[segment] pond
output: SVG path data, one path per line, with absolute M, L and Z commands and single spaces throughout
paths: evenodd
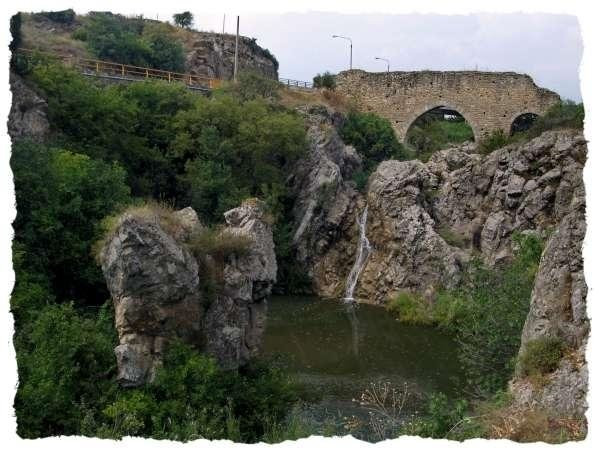
M 283 357 L 293 376 L 298 382 L 321 395 L 321 399 L 311 407 L 322 417 L 329 415 L 345 418 L 366 416 L 367 412 L 357 401 L 370 383 L 387 382 L 391 386 L 411 393 L 403 411 L 403 415 L 414 415 L 428 393 L 442 392 L 451 397 L 458 393 L 463 380 L 457 356 L 456 344 L 450 336 L 435 328 L 401 324 L 383 308 L 366 304 L 354 305 L 332 300 L 324 300 L 314 297 L 281 297 L 270 298 L 267 327 L 264 339 L 263 354 L 268 358 L 279 354 Z

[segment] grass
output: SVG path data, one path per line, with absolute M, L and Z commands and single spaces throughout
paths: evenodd
M 428 302 L 418 294 L 406 291 L 402 291 L 389 299 L 386 305 L 386 309 L 390 312 L 400 321 L 407 324 L 424 325 L 430 325 L 434 323 L 431 307 Z
M 337 111 L 342 112 L 348 112 L 357 108 L 357 104 L 356 100 L 333 90 L 300 90 L 283 87 L 280 91 L 280 96 L 279 103 L 285 107 L 290 109 L 309 104 L 317 104 L 333 108 Z
M 101 224 L 102 236 L 92 247 L 92 253 L 99 265 L 104 247 L 115 235 L 123 220 L 125 215 L 129 215 L 146 222 L 157 222 L 163 230 L 173 236 L 178 234 L 182 227 L 179 221 L 174 215 L 175 211 L 171 205 L 166 203 L 153 200 L 145 200 L 125 207 L 114 214 L 104 218 Z
M 54 52 L 62 55 L 66 54 L 82 58 L 90 58 L 91 56 L 84 43 L 73 38 L 71 32 L 60 27 L 60 25 L 56 26 L 52 32 L 46 31 L 31 13 L 22 13 L 22 23 L 21 27 L 22 41 L 21 47 L 29 49 L 36 49 L 48 52 Z
M 550 373 L 557 369 L 559 363 L 565 352 L 565 345 L 563 341 L 556 337 L 541 337 L 530 341 L 525 344 L 524 351 L 519 359 L 519 372 L 521 376 L 527 376 L 534 377 Z

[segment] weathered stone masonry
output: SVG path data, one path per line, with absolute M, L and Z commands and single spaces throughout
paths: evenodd
M 514 120 L 523 113 L 543 114 L 554 104 L 560 100 L 558 94 L 546 89 L 538 87 L 528 75 L 509 72 L 450 71 L 446 72 L 431 71 L 371 73 L 360 70 L 351 70 L 339 73 L 336 78 L 336 90 L 356 98 L 362 107 L 390 120 L 399 138 L 403 141 L 409 128 L 416 119 L 424 113 L 437 107 L 444 106 L 459 112 L 472 127 L 476 141 L 499 128 L 508 134 Z

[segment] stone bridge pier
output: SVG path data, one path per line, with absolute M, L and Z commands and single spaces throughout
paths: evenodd
M 395 130 L 399 140 L 404 141 L 410 126 L 423 114 L 435 108 L 442 107 L 456 111 L 462 115 L 472 128 L 476 142 L 498 129 L 509 135 L 514 120 L 525 114 L 542 115 L 554 104 L 560 101 L 559 95 L 547 89 L 538 87 L 528 75 L 509 72 L 451 71 L 429 71 L 370 73 L 359 69 L 340 72 L 336 77 L 336 90 L 356 99 L 363 111 L 371 111 L 389 120 Z

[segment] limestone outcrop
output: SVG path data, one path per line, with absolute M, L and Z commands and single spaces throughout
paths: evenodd
M 202 232 L 202 226 L 192 208 L 181 210 L 166 217 L 150 210 L 133 210 L 119 217 L 115 228 L 104 244 L 100 257 L 102 268 L 115 308 L 115 321 L 120 343 L 115 349 L 118 366 L 118 381 L 125 386 L 136 386 L 151 380 L 161 361 L 166 345 L 174 339 L 180 339 L 213 356 L 223 367 L 230 368 L 242 365 L 259 349 L 266 313 L 266 299 L 275 280 L 276 264 L 270 225 L 265 221 L 263 205 L 257 201 L 244 203 L 241 207 L 229 211 L 225 214 L 228 225 L 222 233 L 241 234 L 248 238 L 249 247 L 243 255 L 232 254 L 225 257 L 222 283 L 214 299 L 206 299 L 201 293 L 201 277 L 209 277 L 199 271 L 199 264 L 187 243 L 194 234 Z
M 586 156 L 586 144 L 582 134 L 572 130 L 548 131 L 529 142 L 510 145 L 486 155 L 475 153 L 473 146 L 461 146 L 437 152 L 426 164 L 416 161 L 383 161 L 370 178 L 366 193 L 358 193 L 343 172 L 344 163 L 330 158 L 324 163 L 313 155 L 327 155 L 319 146 L 312 145 L 311 156 L 302 163 L 296 177 L 298 193 L 307 193 L 296 204 L 297 223 L 295 236 L 302 237 L 308 230 L 310 238 L 297 240 L 298 260 L 308 268 L 316 294 L 331 297 L 340 296 L 354 259 L 357 235 L 356 217 L 368 204 L 367 236 L 374 247 L 356 287 L 356 297 L 366 302 L 382 303 L 395 292 L 407 290 L 417 292 L 428 298 L 437 288 L 452 286 L 463 263 L 476 253 L 492 266 L 511 257 L 513 252 L 511 236 L 514 232 L 545 233 L 560 222 L 573 208 L 571 203 L 582 183 L 582 171 Z M 339 139 L 334 127 L 313 130 L 313 142 Z M 314 194 L 318 180 L 330 181 L 332 188 L 326 202 L 317 202 L 319 197 Z M 313 205 L 319 205 L 318 215 Z
M 23 138 L 38 140 L 42 140 L 48 133 L 49 129 L 49 123 L 47 117 L 47 102 L 41 97 L 17 74 L 10 72 L 9 79 L 12 96 L 12 103 L 9 115 L 8 124 L 8 131 L 9 135 L 13 140 Z
M 229 368 L 236 367 L 258 353 L 266 323 L 267 307 L 267 299 L 276 280 L 277 266 L 271 229 L 263 204 L 255 200 L 245 201 L 241 207 L 226 212 L 225 217 L 227 225 L 226 232 L 251 238 L 248 250 L 240 255 L 233 254 L 225 264 L 223 275 L 223 289 L 216 301 L 211 303 L 207 310 L 204 323 L 205 327 L 206 349 L 210 354 L 216 356 L 222 367 Z
M 321 282 L 314 287 L 318 293 L 330 294 L 326 286 L 328 267 L 321 259 L 332 243 L 354 239 L 354 250 L 356 239 L 349 230 L 354 229 L 354 219 L 359 194 L 351 180 L 352 173 L 361 166 L 361 158 L 353 147 L 344 144 L 337 131 L 343 120 L 342 116 L 320 105 L 312 105 L 299 109 L 307 124 L 308 150 L 307 157 L 299 161 L 288 181 L 295 196 L 294 213 L 294 230 L 293 241 L 298 262 L 311 280 Z M 344 256 L 344 266 L 349 268 L 352 264 L 353 251 Z
M 186 49 L 186 72 L 198 75 L 228 80 L 233 78 L 235 49 L 235 35 L 194 31 L 189 33 L 190 39 L 184 42 Z M 278 63 L 271 53 L 257 45 L 254 39 L 240 36 L 238 47 L 238 70 L 242 71 L 246 70 L 256 72 L 268 78 L 278 79 Z

